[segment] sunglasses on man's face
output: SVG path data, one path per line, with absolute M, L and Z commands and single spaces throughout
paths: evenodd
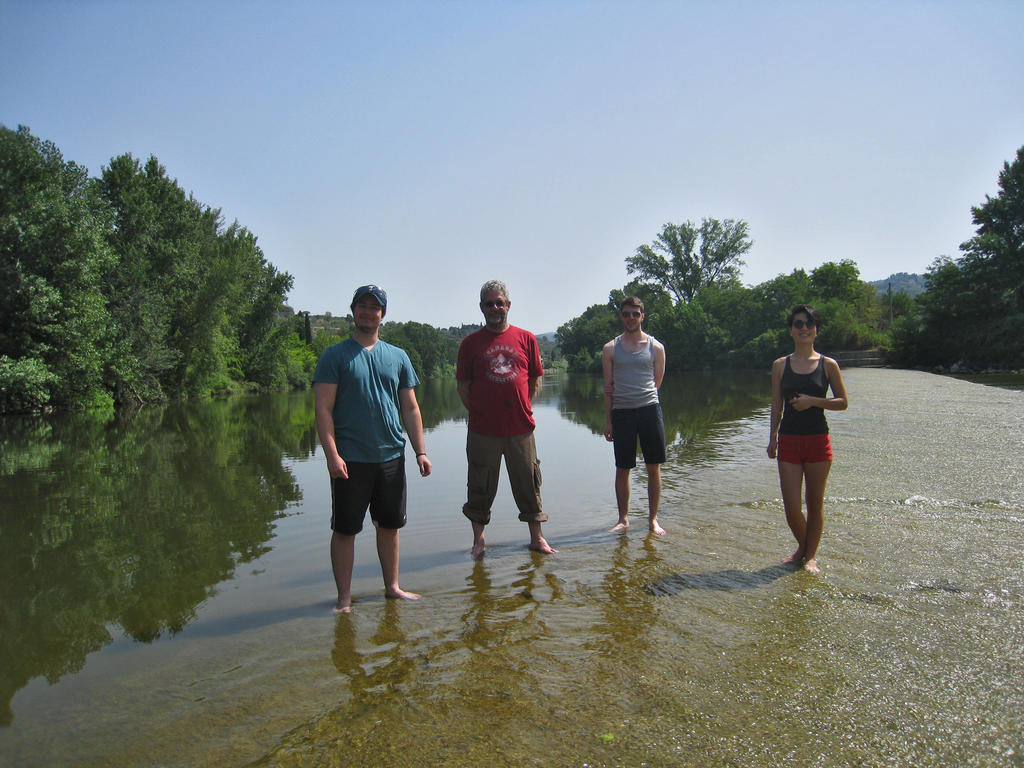
M 504 308 L 507 302 L 498 300 L 500 301 L 485 301 L 481 303 L 484 308 L 491 309 Z
M 799 330 L 805 328 L 805 326 L 809 329 L 815 327 L 815 323 L 813 320 L 809 320 L 805 321 L 801 319 L 797 319 L 792 322 L 792 326 Z

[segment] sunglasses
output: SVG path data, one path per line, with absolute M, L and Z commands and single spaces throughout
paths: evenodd
M 506 306 L 506 302 L 502 301 L 486 301 L 481 303 L 481 305 L 486 308 L 491 309 L 503 308 Z
M 799 330 L 805 328 L 805 325 L 809 329 L 815 327 L 815 322 L 812 320 L 805 321 L 800 319 L 797 319 L 792 322 L 793 327 Z

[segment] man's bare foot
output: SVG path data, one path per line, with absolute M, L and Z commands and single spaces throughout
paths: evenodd
M 351 611 L 351 597 L 347 598 L 339 598 L 333 610 L 334 614 L 349 614 Z
M 628 520 L 624 521 L 620 521 L 615 525 L 608 531 L 614 533 L 619 532 L 623 532 L 629 529 L 629 524 Z
M 485 527 L 482 523 L 472 522 L 473 542 L 471 550 L 471 555 L 474 560 L 478 560 L 484 555 L 485 545 Z
M 649 521 L 649 525 L 650 531 L 659 536 L 663 536 L 665 534 L 665 530 L 661 527 L 656 518 Z
M 541 536 L 536 540 L 531 542 L 528 549 L 545 554 L 553 554 L 558 552 L 558 550 L 551 547 L 545 539 Z
M 803 569 L 811 573 L 815 574 L 820 573 L 820 568 L 818 567 L 814 558 L 810 558 L 803 564 Z
M 403 590 L 399 588 L 394 590 L 386 590 L 385 594 L 387 598 L 392 599 L 419 600 L 421 595 Z
M 788 564 L 799 563 L 803 558 L 803 553 L 801 549 L 797 549 L 794 553 L 783 559 L 782 564 Z

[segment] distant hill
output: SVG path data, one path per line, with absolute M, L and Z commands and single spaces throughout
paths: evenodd
M 875 281 L 868 281 L 871 285 L 875 286 L 879 295 L 884 295 L 888 292 L 890 282 L 893 294 L 905 293 L 911 297 L 915 297 L 926 290 L 926 283 L 923 275 L 905 273 L 901 272 L 884 279 Z

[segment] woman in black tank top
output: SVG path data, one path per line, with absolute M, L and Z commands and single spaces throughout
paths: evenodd
M 778 460 L 780 483 L 787 522 L 797 542 L 797 550 L 782 562 L 804 565 L 804 569 L 813 573 L 819 572 L 815 557 L 823 529 L 825 488 L 832 461 L 831 444 L 824 410 L 845 410 L 849 404 L 838 363 L 814 350 L 814 341 L 820 326 L 820 318 L 815 307 L 802 304 L 795 306 L 786 319 L 794 345 L 794 353 L 775 360 L 772 370 L 771 432 L 767 452 L 769 457 Z M 802 510 L 802 491 L 805 485 L 806 518 Z M 831 387 L 832 397 L 827 396 Z

